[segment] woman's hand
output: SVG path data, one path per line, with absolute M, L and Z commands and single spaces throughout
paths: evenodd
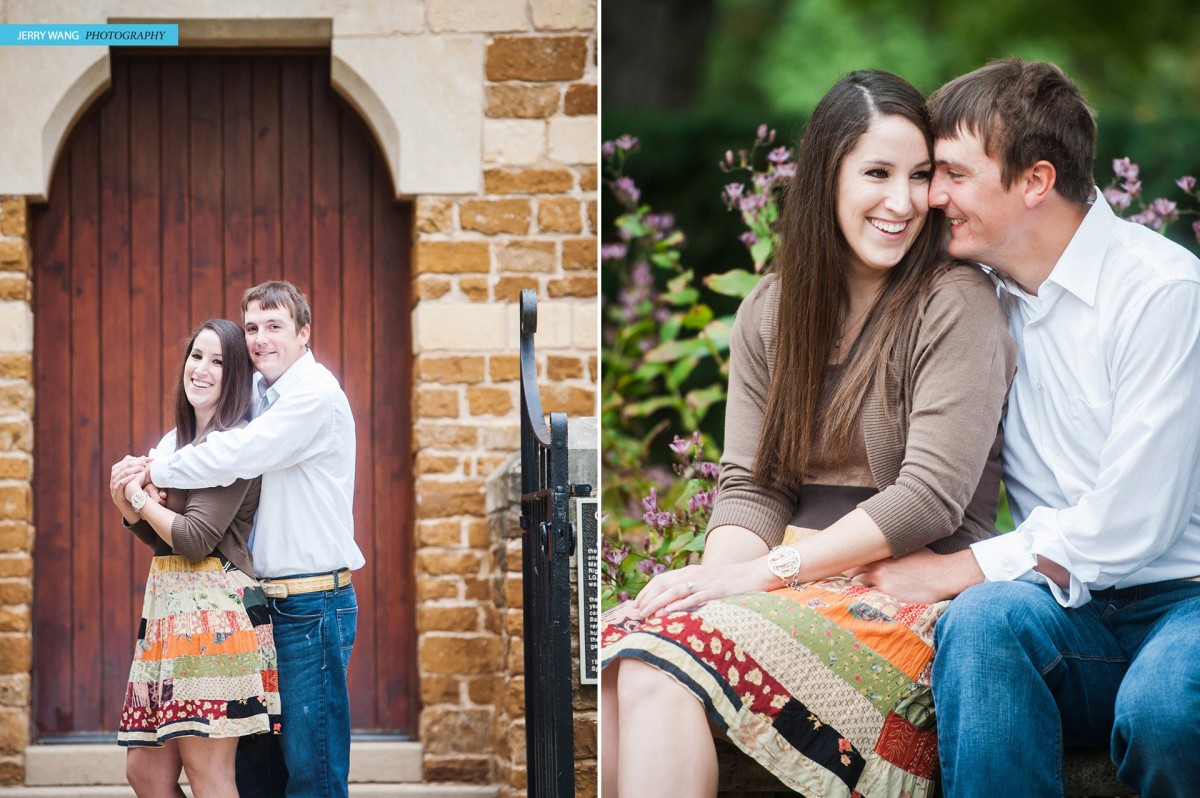
M 142 480 L 141 476 L 146 472 L 144 468 L 131 476 L 126 478 L 123 487 L 124 495 L 127 501 L 132 502 L 134 496 L 142 492 Z
M 665 572 L 653 578 L 635 599 L 636 610 L 644 618 L 697 607 L 709 601 L 740 593 L 770 589 L 778 580 L 770 574 L 764 557 L 745 562 L 715 565 L 690 565 L 677 570 Z

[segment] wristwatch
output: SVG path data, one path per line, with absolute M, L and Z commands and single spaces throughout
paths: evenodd
M 138 492 L 131 498 L 130 503 L 134 512 L 140 514 L 148 499 L 148 493 L 143 490 Z
M 798 551 L 790 546 L 777 545 L 769 551 L 767 565 L 770 572 L 781 580 L 785 586 L 795 588 L 800 582 L 799 574 L 802 560 Z

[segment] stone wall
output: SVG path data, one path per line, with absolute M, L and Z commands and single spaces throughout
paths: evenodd
M 485 480 L 519 445 L 518 353 L 520 288 L 535 288 L 539 296 L 539 365 L 545 410 L 595 416 L 597 372 L 597 49 L 595 0 L 413 0 L 367 0 L 330 6 L 315 0 L 211 0 L 199 13 L 188 0 L 164 0 L 150 5 L 134 0 L 12 0 L 0 4 L 0 22 L 97 22 L 123 18 L 181 20 L 181 37 L 193 46 L 314 46 L 321 30 L 330 31 L 335 85 L 364 116 L 390 163 L 399 194 L 415 199 L 413 323 L 416 491 L 416 612 L 426 781 L 492 783 L 499 777 L 492 737 L 506 622 L 494 599 L 495 565 L 486 517 Z M 0 785 L 22 781 L 30 720 L 33 428 L 31 275 L 26 197 L 41 201 L 49 170 L 41 166 L 56 146 L 55 129 L 67 136 L 74 106 L 100 94 L 107 72 L 98 48 L 6 48 L 0 54 L 0 111 L 13 106 L 28 109 L 0 132 L 0 162 L 30 167 L 0 171 Z M 476 95 L 483 104 L 463 114 L 444 113 Z M 333 23 L 314 27 L 309 20 L 326 17 Z M 444 190 L 430 190 L 445 173 Z M 51 59 L 32 67 L 22 59 Z
M 32 491 L 31 487 L 33 430 L 32 425 L 32 315 L 29 308 L 31 292 L 26 206 L 24 198 L 0 197 L 0 783 L 13 783 L 23 778 L 23 752 L 28 735 L 32 642 L 30 626 L 32 591 Z
M 506 733 L 493 740 L 496 706 L 522 706 L 522 683 L 495 675 L 520 663 L 520 640 L 512 650 L 513 613 L 499 609 L 493 591 L 500 590 L 520 620 L 520 586 L 491 555 L 484 482 L 519 446 L 519 293 L 524 288 L 536 289 L 539 297 L 538 360 L 544 410 L 594 417 L 597 374 L 596 81 L 594 11 L 589 3 L 532 2 L 529 31 L 489 37 L 486 53 L 483 190 L 479 196 L 421 196 L 417 201 L 415 364 L 418 621 L 423 710 L 421 726 L 428 780 L 523 783 L 523 775 L 496 763 L 512 761 L 493 752 L 493 743 L 523 759 L 524 741 Z M 503 14 L 497 6 L 481 16 L 479 3 L 460 3 L 462 14 L 450 14 L 444 2 L 437 24 L 462 28 L 505 20 L 516 26 L 521 14 Z

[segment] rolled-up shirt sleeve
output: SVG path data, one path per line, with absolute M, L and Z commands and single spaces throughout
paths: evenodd
M 151 478 L 155 485 L 190 489 L 229 485 L 238 479 L 250 479 L 266 472 L 290 467 L 304 460 L 321 447 L 321 436 L 327 434 L 333 413 L 329 396 L 320 390 L 300 389 L 282 395 L 269 411 L 243 427 L 212 433 L 199 445 L 188 445 L 165 457 L 155 459 L 151 467 Z
M 1033 508 L 1012 534 L 974 544 L 972 548 L 987 579 L 997 581 L 1019 579 L 1047 582 L 1061 605 L 1074 608 L 1091 600 L 1090 590 L 1109 588 L 1148 566 L 1174 546 L 1188 527 L 1200 493 L 1200 321 L 1200 285 L 1193 281 L 1169 281 L 1158 284 L 1120 313 L 1109 366 L 1111 377 L 1111 422 L 1106 436 L 1099 440 L 1095 482 L 1061 510 L 1043 506 Z M 1071 576 L 1066 590 L 1031 571 L 1039 555 L 1064 567 Z M 1078 440 L 1080 447 L 1098 446 Z

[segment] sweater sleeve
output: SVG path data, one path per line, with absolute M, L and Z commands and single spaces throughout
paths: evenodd
M 140 520 L 134 524 L 130 524 L 122 517 L 122 525 L 153 550 L 156 546 L 159 539 L 157 534 L 149 523 L 143 520 Z
M 211 555 L 240 509 L 250 483 L 248 480 L 238 480 L 231 485 L 224 487 L 193 490 L 189 492 L 187 503 L 182 513 L 177 514 L 171 525 L 173 551 L 193 562 Z
M 777 289 L 771 290 L 776 280 L 768 275 L 745 300 L 738 311 L 731 336 L 730 373 L 725 422 L 725 439 L 717 495 L 708 530 L 724 525 L 738 525 L 760 535 L 769 547 L 780 544 L 787 524 L 793 516 L 797 500 L 796 495 L 785 491 L 766 488 L 753 482 L 752 471 L 760 437 L 764 429 L 764 416 L 770 384 L 769 361 L 764 337 L 771 322 L 766 311 L 770 303 L 777 301 Z
M 911 404 L 903 461 L 896 481 L 859 505 L 879 526 L 897 557 L 952 534 L 962 523 L 965 509 L 975 494 L 997 436 L 1008 387 L 1015 370 L 1016 346 L 1008 331 L 1004 311 L 991 279 L 975 267 L 955 266 L 938 278 L 922 315 L 908 375 Z

